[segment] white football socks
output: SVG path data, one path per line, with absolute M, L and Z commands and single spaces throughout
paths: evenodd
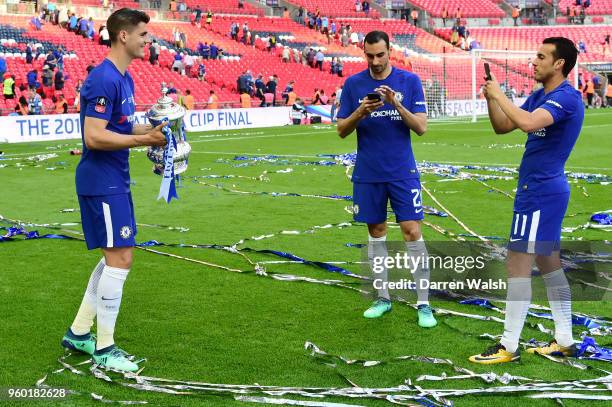
M 506 305 L 504 327 L 504 332 L 500 342 L 508 352 L 515 352 L 519 345 L 520 335 L 530 306 L 532 293 L 531 282 L 531 277 L 508 278 L 507 300 Z
M 91 274 L 87 287 L 77 314 L 71 326 L 71 331 L 76 335 L 84 335 L 90 332 L 96 315 L 97 299 L 97 291 L 98 283 L 102 274 L 103 269 L 105 266 L 105 259 L 103 257 L 96 266 Z
M 387 286 L 388 280 L 388 271 L 384 263 L 384 261 L 388 255 L 386 243 L 386 235 L 378 238 L 369 235 L 368 246 L 368 258 L 373 274 L 373 278 L 379 280 L 379 288 L 377 290 L 378 298 L 382 298 L 390 300 L 390 298 Z M 383 260 L 377 260 L 379 265 L 376 273 L 374 271 L 374 258 L 382 258 Z
M 105 266 L 98 284 L 97 295 L 97 339 L 96 350 L 102 349 L 114 344 L 114 330 L 121 302 L 123 286 L 128 274 L 129 269 L 124 269 L 107 266 Z
M 429 305 L 428 297 L 429 293 L 428 283 L 430 279 L 430 270 L 428 266 L 428 252 L 422 235 L 417 241 L 409 241 L 405 243 L 408 250 L 408 254 L 413 260 L 413 264 L 417 264 L 413 274 L 413 280 L 416 285 L 417 301 L 417 305 Z
M 546 286 L 548 298 L 555 326 L 555 340 L 560 346 L 567 347 L 571 346 L 574 342 L 572 332 L 571 295 L 570 288 L 563 269 L 559 269 L 549 273 L 543 274 L 544 282 Z

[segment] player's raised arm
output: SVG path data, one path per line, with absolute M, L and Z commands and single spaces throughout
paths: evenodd
M 527 133 L 546 127 L 553 124 L 553 117 L 549 112 L 543 109 L 537 109 L 533 112 L 529 112 L 515 105 L 502 91 L 493 74 L 492 79 L 486 82 L 484 92 L 487 99 L 489 115 L 494 129 L 497 134 L 504 134 L 518 128 Z
M 141 146 L 162 146 L 166 144 L 166 139 L 161 129 L 168 123 L 163 123 L 155 128 L 151 128 L 142 134 L 128 135 L 122 135 L 106 129 L 108 121 L 98 118 L 90 117 L 86 117 L 84 129 L 84 141 L 88 149 L 95 150 L 112 151 Z

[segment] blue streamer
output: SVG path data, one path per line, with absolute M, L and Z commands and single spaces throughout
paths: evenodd
M 578 345 L 578 357 L 582 359 L 599 360 L 601 361 L 612 362 L 612 348 L 607 348 L 597 345 L 596 341 L 592 337 L 584 336 L 582 343 Z
M 598 223 L 596 224 L 605 225 L 612 225 L 612 213 L 596 213 L 591 216 L 591 221 Z
M 178 195 L 176 190 L 174 168 L 174 155 L 177 148 L 176 141 L 171 129 L 169 128 L 169 121 L 167 117 L 160 120 L 155 120 L 149 117 L 149 120 L 155 128 L 164 122 L 168 122 L 168 124 L 162 130 L 166 138 L 166 148 L 163 155 L 164 165 L 164 171 L 162 175 L 162 181 L 157 199 L 163 198 L 168 204 L 173 198 L 178 199 Z

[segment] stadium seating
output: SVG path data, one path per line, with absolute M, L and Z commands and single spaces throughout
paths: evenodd
M 330 17 L 342 17 L 363 18 L 367 17 L 363 11 L 355 11 L 355 0 L 337 0 L 333 1 L 323 0 L 288 0 L 288 2 L 303 7 L 308 11 L 313 12 L 320 11 L 322 15 Z M 371 6 L 368 16 L 370 18 L 380 18 L 380 13 Z M 374 3 L 370 0 L 370 4 Z
M 607 15 L 612 14 L 612 0 L 593 0 L 590 5 L 585 11 L 586 15 Z M 560 11 L 564 14 L 566 13 L 567 7 L 570 7 L 575 4 L 575 0 L 559 0 L 558 5 Z
M 446 7 L 450 18 L 454 18 L 457 8 L 459 7 L 463 18 L 468 17 L 499 18 L 503 18 L 505 15 L 504 11 L 497 6 L 493 0 L 472 0 L 468 1 L 456 0 L 411 0 L 410 2 L 416 6 L 427 11 L 432 17 L 441 17 L 443 8 Z
M 602 43 L 606 34 L 610 34 L 610 30 L 609 26 L 588 25 L 588 26 L 579 25 L 579 26 L 572 25 L 572 26 L 540 26 L 520 27 L 516 28 L 510 27 L 469 28 L 470 35 L 482 44 L 483 48 L 489 49 L 530 50 L 535 50 L 542 40 L 547 37 L 563 35 L 577 42 L 581 40 L 586 44 L 587 53 L 581 53 L 581 61 L 605 60 L 610 57 L 604 57 Z M 450 40 L 451 29 L 438 29 L 434 32 L 443 38 Z

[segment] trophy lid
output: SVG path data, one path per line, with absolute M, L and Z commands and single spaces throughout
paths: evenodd
M 156 104 L 152 106 L 148 114 L 151 119 L 156 120 L 161 120 L 165 118 L 169 120 L 173 120 L 181 118 L 185 115 L 186 111 L 184 107 L 180 106 L 178 103 L 174 102 L 171 98 L 167 96 L 167 87 L 162 90 L 162 97 L 158 99 Z

